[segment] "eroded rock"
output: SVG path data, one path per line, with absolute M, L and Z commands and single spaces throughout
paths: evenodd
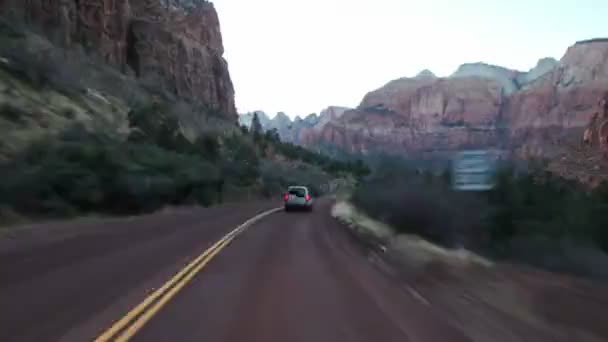
M 101 56 L 107 62 L 118 66 L 126 72 L 132 68 L 138 77 L 151 79 L 160 84 L 167 91 L 187 100 L 201 102 L 224 113 L 229 118 L 236 121 L 236 111 L 234 101 L 234 91 L 226 62 L 222 56 L 224 51 L 218 16 L 213 5 L 207 1 L 201 0 L 60 0 L 53 1 L 39 0 L 3 0 L 0 4 L 3 14 L 38 26 L 56 42 L 68 46 L 79 44 Z

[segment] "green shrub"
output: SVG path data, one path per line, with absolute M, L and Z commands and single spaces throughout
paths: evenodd
M 171 112 L 167 103 L 163 102 L 155 102 L 140 106 L 132 110 L 128 114 L 129 127 L 133 130 L 129 136 L 129 141 L 156 145 L 168 149 L 176 151 L 185 151 L 192 146 L 183 135 L 181 131 L 178 118 Z
M 325 187 L 331 179 L 330 175 L 317 167 L 300 163 L 288 164 L 269 161 L 262 161 L 260 168 L 263 194 L 267 196 L 277 196 L 286 190 L 286 187 L 292 185 L 300 185 L 307 186 L 314 196 L 323 195 Z
M 357 189 L 352 198 L 353 202 L 373 217 L 377 218 L 394 227 L 398 232 L 416 234 L 442 245 L 451 247 L 469 244 L 476 245 L 482 243 L 472 238 L 480 238 L 480 228 L 483 220 L 482 203 L 476 199 L 464 194 L 448 191 L 439 184 L 430 184 L 419 178 L 398 177 L 397 178 L 374 179 L 363 182 Z
M 220 147 L 217 136 L 209 134 L 205 134 L 199 137 L 194 144 L 198 154 L 199 153 L 207 159 L 214 161 L 218 160 L 220 157 Z
M 504 258 L 526 262 L 549 269 L 579 274 L 577 269 L 584 269 L 586 274 L 598 274 L 590 271 L 590 255 L 594 255 L 595 262 L 608 267 L 608 208 L 608 183 L 590 192 L 574 182 L 561 179 L 549 173 L 516 175 L 512 170 L 504 170 L 498 174 L 496 187 L 492 191 L 477 193 L 454 192 L 450 189 L 446 174 L 435 176 L 429 173 L 419 173 L 399 168 L 384 172 L 380 169 L 373 176 L 360 184 L 353 196 L 354 203 L 371 216 L 386 222 L 402 232 L 414 233 L 446 246 L 464 246 L 492 257 Z
M 179 153 L 145 143 L 122 143 L 101 135 L 95 135 L 76 128 L 62 135 L 60 139 L 46 140 L 32 145 L 19 159 L 3 165 L 0 171 L 4 181 L 0 184 L 1 203 L 12 207 L 19 212 L 45 216 L 62 216 L 97 211 L 123 214 L 152 211 L 168 204 L 199 203 L 208 206 L 218 200 L 218 185 L 222 182 L 218 168 L 209 162 L 196 155 Z
M 269 131 L 267 134 L 267 138 L 275 148 L 277 152 L 291 160 L 297 160 L 320 167 L 325 171 L 332 174 L 337 175 L 341 173 L 348 173 L 353 175 L 358 178 L 361 178 L 369 175 L 370 171 L 368 167 L 362 160 L 350 161 L 341 161 L 333 159 L 325 155 L 308 150 L 306 148 L 289 143 L 285 143 L 280 141 L 273 131 Z
M 259 169 L 260 158 L 256 149 L 255 144 L 242 136 L 237 135 L 233 135 L 224 139 L 224 159 L 222 163 L 222 174 L 237 186 L 249 186 L 254 184 L 258 179 L 260 174 Z

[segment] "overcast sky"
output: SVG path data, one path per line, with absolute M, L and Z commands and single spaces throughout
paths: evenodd
M 542 57 L 561 57 L 569 46 L 578 40 L 608 36 L 608 0 L 430 0 L 418 1 L 396 0 L 309 0 L 305 1 L 283 0 L 213 0 L 219 14 L 227 58 L 236 93 L 237 110 L 242 113 L 254 110 L 264 110 L 272 116 L 280 110 L 292 117 L 317 112 L 330 105 L 357 106 L 365 94 L 393 79 L 415 75 L 423 69 L 429 69 L 439 76 L 450 75 L 461 63 L 481 61 L 521 70 L 528 70 Z

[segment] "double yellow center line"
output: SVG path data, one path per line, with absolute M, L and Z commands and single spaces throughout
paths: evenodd
M 127 341 L 132 337 L 161 309 L 199 272 L 224 248 L 239 234 L 249 226 L 263 218 L 282 209 L 276 208 L 262 213 L 248 220 L 226 235 L 205 251 L 168 281 L 160 288 L 152 293 L 100 336 L 95 339 L 95 342 L 116 341 Z

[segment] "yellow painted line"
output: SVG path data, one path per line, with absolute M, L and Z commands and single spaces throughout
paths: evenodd
M 150 295 L 142 302 L 126 314 L 122 319 L 117 322 L 109 329 L 101 335 L 95 340 L 96 342 L 109 341 L 116 333 L 122 329 L 131 321 L 145 310 L 150 304 L 178 282 L 183 276 L 189 272 L 208 255 L 224 241 L 227 236 L 225 236 L 217 242 L 179 272 L 160 288 Z
M 275 208 L 254 216 L 227 234 L 206 250 L 194 260 L 185 267 L 160 288 L 152 293 L 100 336 L 95 339 L 95 342 L 103 342 L 110 341 L 120 330 L 125 330 L 123 334 L 115 340 L 118 341 L 126 341 L 142 328 L 144 324 L 148 321 L 184 286 L 218 253 L 226 246 L 240 233 L 252 224 L 269 215 L 281 210 L 281 208 Z M 126 327 L 137 317 L 139 317 L 130 327 Z M 150 307 L 151 304 L 161 297 L 154 305 Z
M 198 266 L 181 281 L 142 315 L 125 330 L 115 341 L 118 342 L 126 342 L 134 335 L 164 306 L 176 295 L 178 291 L 186 285 L 202 268 L 206 266 L 208 262 L 234 239 L 236 235 L 232 235 L 229 239 L 226 240 L 209 254 L 207 258 L 202 261 Z

